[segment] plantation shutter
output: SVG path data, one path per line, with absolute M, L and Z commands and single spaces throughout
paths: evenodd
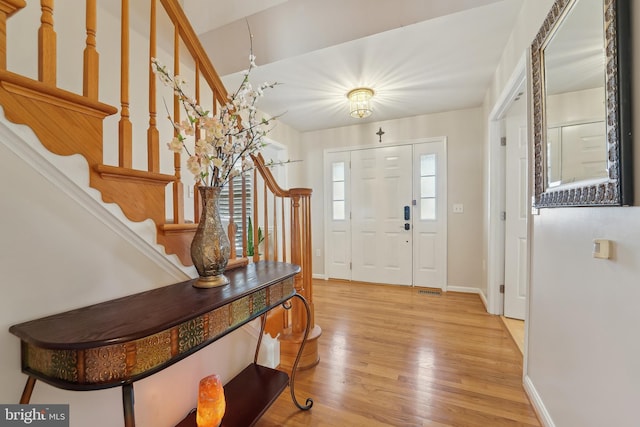
M 242 188 L 242 176 L 237 176 L 233 178 L 233 186 L 234 206 L 233 221 L 237 227 L 234 241 L 237 252 L 241 257 L 243 244 L 242 237 L 242 231 L 246 226 L 245 219 L 242 218 L 242 201 L 243 197 Z M 230 222 L 229 190 L 230 186 L 227 185 L 222 188 L 219 204 L 219 209 L 222 221 L 228 223 Z M 252 217 L 253 174 L 245 174 L 245 196 L 247 201 L 246 205 L 247 211 L 246 210 L 247 217 Z

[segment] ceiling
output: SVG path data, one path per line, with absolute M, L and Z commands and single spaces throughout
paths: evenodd
M 606 55 L 604 45 L 604 10 L 598 2 L 581 1 L 575 4 L 554 33 L 544 49 L 545 83 L 545 91 L 547 95 L 551 95 L 595 88 L 604 88 L 605 81 Z
M 251 81 L 255 84 L 276 81 L 280 84 L 266 93 L 259 103 L 259 109 L 271 115 L 285 113 L 279 120 L 300 131 L 309 131 L 475 107 L 481 105 L 524 0 L 322 0 L 183 0 L 183 6 L 213 63 L 228 89 L 234 90 L 242 79 L 241 71 L 248 67 L 248 54 L 251 46 L 247 24 L 253 35 L 253 49 L 258 67 L 251 72 Z M 355 119 L 349 116 L 347 91 L 360 86 L 371 87 L 376 92 L 372 102 L 373 114 L 367 119 Z

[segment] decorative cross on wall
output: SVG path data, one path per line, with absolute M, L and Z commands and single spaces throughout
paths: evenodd
M 382 135 L 386 133 L 382 130 L 381 126 L 378 131 L 377 133 L 376 131 L 376 135 L 380 136 L 379 137 L 379 142 L 382 142 Z

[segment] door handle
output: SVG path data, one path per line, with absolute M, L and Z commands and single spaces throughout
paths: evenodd
M 404 219 L 405 221 L 409 221 L 410 219 L 410 206 L 404 206 Z
M 405 223 L 404 226 L 404 230 L 408 230 L 406 231 L 410 230 L 410 225 L 409 223 Z

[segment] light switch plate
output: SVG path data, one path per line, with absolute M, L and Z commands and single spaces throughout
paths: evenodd
M 464 211 L 464 209 L 463 204 L 453 204 L 453 213 L 463 213 Z

